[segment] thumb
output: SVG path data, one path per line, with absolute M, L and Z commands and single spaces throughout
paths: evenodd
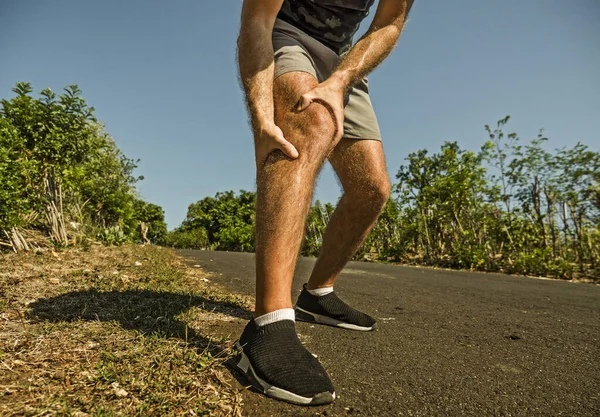
M 296 105 L 296 111 L 302 111 L 306 109 L 312 102 L 312 98 L 309 93 L 307 93 L 302 95 L 300 99 Z
M 335 112 L 335 121 L 336 129 L 335 136 L 336 140 L 338 140 L 342 138 L 344 133 L 344 113 L 338 109 Z

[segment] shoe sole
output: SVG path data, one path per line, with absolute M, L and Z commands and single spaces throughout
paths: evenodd
M 336 397 L 335 393 L 326 392 L 320 393 L 312 397 L 304 397 L 281 388 L 272 385 L 258 376 L 254 370 L 250 361 L 238 341 L 235 346 L 240 352 L 240 358 L 236 366 L 254 387 L 269 397 L 284 401 L 298 405 L 322 405 L 330 403 L 334 401 Z
M 322 324 L 331 326 L 338 327 L 350 330 L 363 331 L 371 331 L 375 329 L 375 325 L 368 327 L 356 325 L 344 322 L 330 317 L 307 311 L 295 305 L 294 309 L 296 314 L 296 320 L 312 323 Z

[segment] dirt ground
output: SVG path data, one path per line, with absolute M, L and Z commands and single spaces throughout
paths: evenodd
M 231 386 L 229 374 L 221 364 L 231 355 L 231 339 L 214 330 L 215 326 L 224 329 L 231 321 L 247 319 L 251 301 L 249 297 L 235 296 L 218 290 L 202 270 L 184 266 L 172 251 L 163 248 L 138 246 L 108 247 L 97 245 L 88 250 L 0 255 L 0 416 L 40 416 L 63 415 L 81 416 L 138 415 L 150 416 L 201 415 L 241 415 L 242 399 L 240 388 Z

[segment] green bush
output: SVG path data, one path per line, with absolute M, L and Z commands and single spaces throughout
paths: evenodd
M 210 249 L 211 247 L 206 230 L 199 228 L 196 228 L 185 231 L 177 229 L 168 233 L 165 240 L 165 245 L 180 249 Z
M 232 191 L 218 193 L 214 198 L 207 197 L 189 206 L 186 218 L 179 228 L 170 233 L 169 241 L 171 246 L 180 247 L 183 241 L 200 242 L 199 238 L 206 233 L 207 242 L 201 247 L 209 247 L 216 250 L 245 251 L 254 251 L 255 193 L 242 190 L 238 196 Z M 193 231 L 202 231 L 190 234 Z
M 20 226 L 39 230 L 59 245 L 77 242 L 79 234 L 85 233 L 110 243 L 121 243 L 125 240 L 135 241 L 140 239 L 140 221 L 149 224 L 149 238 L 154 243 L 160 243 L 167 232 L 161 207 L 140 201 L 136 196 L 135 183 L 143 178 L 134 176 L 137 161 L 129 159 L 122 153 L 94 116 L 94 108 L 87 105 L 78 87 L 73 85 L 67 87 L 60 96 L 47 89 L 42 91 L 39 97 L 32 96 L 31 84 L 19 82 L 14 89 L 15 97 L 1 100 L 0 117 L 0 240 Z M 66 226 L 71 222 L 78 225 L 75 231 Z M 15 248 L 15 243 L 9 236 L 9 241 Z

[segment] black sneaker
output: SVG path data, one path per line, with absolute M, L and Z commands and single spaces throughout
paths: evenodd
M 295 323 L 291 320 L 284 320 L 258 327 L 252 319 L 244 330 L 236 346 L 241 352 L 236 366 L 246 377 L 252 385 L 267 396 L 299 405 L 320 405 L 332 402 L 336 398 L 333 385 L 326 372 L 320 363 L 302 344 L 299 340 L 295 328 Z
M 309 293 L 307 289 L 307 284 L 305 284 L 294 308 L 297 320 L 334 326 L 352 330 L 365 331 L 370 331 L 374 329 L 376 324 L 376 320 L 368 315 L 353 308 L 344 302 L 333 292 L 323 296 L 315 296 Z

